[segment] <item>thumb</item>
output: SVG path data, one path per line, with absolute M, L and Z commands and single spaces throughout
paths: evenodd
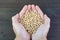
M 47 35 L 48 32 L 50 27 L 50 19 L 46 16 L 48 15 L 44 15 L 45 23 L 40 26 L 37 30 L 35 34 L 32 34 L 37 36 L 38 36 L 38 37 Z
M 16 15 L 12 17 L 12 21 L 13 29 L 15 33 L 15 34 L 19 34 L 22 33 L 22 34 L 26 33 L 25 29 L 21 23 L 19 23 L 19 14 L 16 14 Z

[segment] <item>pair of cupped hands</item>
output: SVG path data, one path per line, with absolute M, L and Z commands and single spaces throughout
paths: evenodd
M 40 9 L 38 5 L 37 5 L 31 4 L 33 5 L 25 5 L 22 10 L 18 13 L 16 15 L 12 16 L 12 21 L 13 29 L 16 35 L 16 36 L 15 40 L 31 40 L 29 39 L 34 40 L 47 40 L 47 36 L 50 26 L 50 19 L 47 15 L 43 13 L 41 9 Z M 21 16 L 27 11 L 31 10 L 31 9 L 35 12 L 40 14 L 41 18 L 45 21 L 44 24 L 40 25 L 41 26 L 37 29 L 36 33 L 32 34 L 30 38 L 30 34 L 26 31 L 24 27 L 19 21 Z

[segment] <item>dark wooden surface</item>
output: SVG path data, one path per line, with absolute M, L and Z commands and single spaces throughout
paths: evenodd
M 15 35 L 13 31 L 11 21 L 11 17 L 21 10 L 24 5 L 27 4 L 32 4 L 39 5 L 43 12 L 45 13 L 50 17 L 51 21 L 51 26 L 50 30 L 48 34 L 48 40 L 60 40 L 60 0 L 0 0 L 0 40 L 14 40 L 15 36 Z

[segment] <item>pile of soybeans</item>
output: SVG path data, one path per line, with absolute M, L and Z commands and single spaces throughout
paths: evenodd
M 24 12 L 24 16 L 23 14 L 20 19 L 20 23 L 23 24 L 23 25 L 28 33 L 32 34 L 35 33 L 40 26 L 40 25 L 44 23 L 44 22 L 39 13 L 37 13 L 31 10 L 32 11 L 29 11 L 25 13 Z

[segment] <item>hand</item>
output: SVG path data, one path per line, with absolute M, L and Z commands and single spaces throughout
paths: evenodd
M 48 15 L 43 15 L 43 13 L 39 7 L 34 5 L 27 5 L 29 6 L 25 5 L 19 14 L 16 14 L 16 15 L 12 17 L 12 21 L 13 29 L 16 35 L 16 40 L 29 40 L 30 39 L 30 35 L 27 33 L 25 29 L 21 23 L 19 23 L 19 15 L 21 17 L 24 13 L 32 8 L 32 9 L 34 12 L 38 12 L 40 14 L 41 18 L 45 20 L 45 23 L 40 26 L 37 30 L 35 34 L 32 34 L 32 40 L 42 40 L 40 39 L 45 40 L 50 27 L 50 19 L 46 16 Z
M 14 33 L 15 31 L 16 36 L 15 40 L 30 40 L 30 36 L 25 29 L 21 23 L 19 23 L 19 16 L 20 18 L 22 14 L 24 14 L 27 9 L 27 5 L 25 5 L 19 14 L 16 14 L 16 15 L 12 17 L 12 22 Z
M 39 13 L 40 14 L 42 19 L 45 21 L 44 24 L 43 24 L 37 29 L 36 33 L 32 34 L 32 40 L 48 40 L 46 39 L 50 26 L 50 19 L 46 14 L 44 15 L 43 13 L 39 7 L 40 6 L 35 5 L 37 6 L 33 5 L 32 4 L 32 9 L 34 9 L 34 11 Z

